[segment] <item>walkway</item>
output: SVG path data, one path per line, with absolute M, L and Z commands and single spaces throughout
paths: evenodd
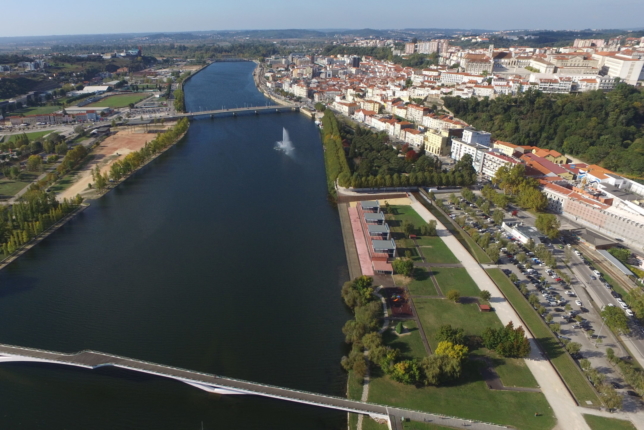
M 352 230 L 352 226 L 348 211 L 348 204 L 344 203 L 338 204 L 338 209 L 341 226 L 348 266 L 350 279 L 354 279 L 362 275 L 358 254 L 355 241 Z
M 535 341 L 531 339 L 531 350 L 530 357 L 524 361 L 533 374 L 559 422 L 567 429 L 590 430 L 582 416 L 576 403 L 550 362 L 542 357 L 539 349 Z M 434 215 L 412 196 L 412 208 L 427 222 L 434 219 L 437 223 L 437 234 L 445 243 L 463 265 L 472 279 L 476 281 L 479 289 L 489 291 L 491 295 L 490 301 L 503 325 L 512 321 L 515 327 L 524 325 L 522 321 L 500 291 L 494 282 L 490 279 L 485 271 L 463 245 L 446 228 Z M 526 335 L 531 338 L 530 333 L 526 331 Z
M 359 215 L 355 207 L 349 207 L 348 210 L 351 225 L 361 269 L 363 275 L 368 276 L 374 276 L 374 271 L 372 265 L 365 238 L 363 234 Z
M 466 425 L 472 429 L 481 430 L 496 430 L 502 427 L 491 424 L 475 423 L 469 425 L 469 421 L 452 417 L 448 417 L 422 412 L 346 399 L 339 397 L 320 394 L 235 379 L 158 364 L 94 351 L 87 351 L 71 354 L 0 344 L 0 362 L 40 362 L 67 365 L 91 369 L 106 366 L 112 366 L 173 379 L 183 382 L 205 391 L 223 394 L 246 394 L 255 395 L 366 415 L 392 420 L 404 417 L 423 422 L 435 422 L 456 427 L 462 427 Z

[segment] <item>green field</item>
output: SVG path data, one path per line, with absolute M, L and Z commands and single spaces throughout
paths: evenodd
M 406 359 L 421 359 L 426 356 L 426 352 L 420 336 L 420 334 L 415 321 L 411 320 L 403 321 L 403 326 L 408 330 L 409 334 L 404 334 L 400 336 L 395 333 L 395 325 L 391 325 L 383 334 L 383 340 L 386 345 L 400 350 L 403 358 Z
M 565 351 L 563 347 L 545 323 L 520 292 L 499 269 L 487 269 L 488 273 L 528 327 L 539 343 L 546 352 L 552 363 L 561 375 L 568 387 L 581 405 L 585 406 L 590 405 L 586 401 L 592 401 L 592 405 L 599 406 L 600 402 L 594 390 L 582 373 L 580 369 L 572 359 Z
M 12 197 L 21 190 L 33 182 L 36 178 L 38 174 L 32 173 L 28 173 L 24 172 L 19 180 L 13 180 L 5 178 L 0 179 L 0 200 L 5 199 Z
M 465 304 L 455 303 L 445 299 L 426 299 L 422 298 L 413 300 L 417 310 L 419 318 L 432 349 L 436 349 L 438 342 L 434 339 L 441 325 L 449 324 L 456 328 L 463 328 L 467 335 L 476 335 L 480 336 L 486 328 L 490 327 L 495 328 L 501 328 L 502 326 L 500 321 L 494 312 L 480 312 L 475 303 Z
M 348 384 L 347 393 L 347 398 L 354 400 L 360 400 L 362 395 L 363 386 L 357 379 L 352 371 L 348 371 L 348 379 L 347 386 Z M 349 429 L 353 430 L 357 428 L 358 414 L 353 414 L 349 414 Z
M 408 430 L 454 430 L 454 427 L 449 427 L 441 426 L 436 424 L 426 423 L 412 421 L 408 421 L 403 423 L 403 429 Z
M 64 108 L 61 106 L 40 106 L 38 107 L 32 107 L 19 110 L 19 111 L 12 112 L 9 114 L 13 116 L 22 115 L 40 115 L 53 113 L 61 110 Z
M 26 133 L 26 135 L 30 142 L 31 142 L 39 138 L 47 135 L 53 132 L 55 130 L 45 130 L 47 131 L 42 131 Z M 22 134 L 18 134 L 14 135 L 8 136 L 4 139 L 8 142 L 17 138 L 17 137 L 21 135 Z
M 416 241 L 420 248 L 420 250 L 428 263 L 445 264 L 455 264 L 460 262 L 454 255 L 440 237 L 434 236 L 418 238 Z
M 414 269 L 413 281 L 407 286 L 409 290 L 412 295 L 421 295 L 434 296 L 439 295 L 433 283 L 428 270 L 424 268 L 418 267 Z
M 130 95 L 122 95 L 110 96 L 96 102 L 86 106 L 91 107 L 99 107 L 120 108 L 129 106 L 130 103 L 137 103 L 142 100 L 148 97 L 150 94 L 134 94 Z
M 555 419 L 551 409 L 542 393 L 501 391 L 489 390 L 482 379 L 479 371 L 480 361 L 467 361 L 464 365 L 462 377 L 455 383 L 440 387 L 418 387 L 398 383 L 375 371 L 370 383 L 369 402 L 392 405 L 418 410 L 507 425 L 523 430 L 550 430 L 555 424 Z M 541 416 L 535 416 L 536 411 Z
M 518 387 L 539 388 L 538 384 L 530 370 L 527 367 L 525 360 L 521 359 L 495 357 L 497 358 L 491 358 L 494 364 L 494 368 L 505 386 L 510 387 Z
M 450 290 L 457 290 L 462 296 L 478 297 L 480 292 L 479 288 L 467 272 L 466 268 L 444 268 L 438 267 L 432 269 L 434 277 L 435 277 L 441 290 L 445 294 Z
M 585 420 L 592 430 L 634 430 L 637 428 L 629 421 L 612 418 L 609 418 L 592 415 L 583 415 Z

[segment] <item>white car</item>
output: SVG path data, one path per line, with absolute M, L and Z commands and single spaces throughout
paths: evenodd
M 625 310 L 629 308 L 627 304 L 623 302 L 621 302 L 620 305 L 622 308 L 622 309 L 626 309 Z
M 574 252 L 577 256 L 581 256 L 581 253 L 577 250 L 574 251 Z
M 576 300 L 575 303 L 576 305 L 581 306 L 582 306 L 582 302 L 580 300 Z
M 575 296 L 575 293 L 572 291 L 568 291 L 570 290 L 566 291 L 566 294 L 569 296 Z
M 634 314 L 631 309 L 626 309 L 625 312 L 627 316 L 632 317 L 634 316 Z

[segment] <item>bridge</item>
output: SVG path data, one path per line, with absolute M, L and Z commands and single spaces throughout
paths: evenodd
M 274 105 L 270 106 L 264 106 L 248 107 L 212 110 L 201 111 L 182 113 L 178 113 L 172 116 L 172 118 L 180 119 L 186 117 L 191 118 L 199 116 L 208 116 L 212 117 L 219 116 L 229 116 L 227 115 L 237 116 L 238 114 L 249 113 L 253 114 L 268 113 L 299 112 L 300 107 L 296 105 Z
M 154 363 L 95 351 L 87 350 L 72 354 L 8 345 L 0 343 L 0 362 L 26 362 L 47 363 L 72 366 L 89 369 L 111 366 L 159 376 L 176 380 L 208 392 L 229 395 L 255 395 L 365 415 L 389 421 L 390 429 L 402 429 L 401 417 L 416 421 L 427 422 L 461 428 L 465 426 L 475 430 L 498 430 L 501 426 L 405 409 L 354 400 L 241 380 Z

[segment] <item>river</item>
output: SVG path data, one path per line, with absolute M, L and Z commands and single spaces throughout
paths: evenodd
M 323 153 L 318 132 L 311 120 L 297 112 L 195 120 L 184 141 L 166 152 L 28 253 L 0 273 L 0 342 L 64 352 L 90 349 L 242 379 L 343 396 L 347 382 L 338 362 L 345 350 L 341 328 L 349 316 L 340 299 L 339 290 L 348 275 L 337 211 L 327 203 Z M 110 368 L 87 370 L 46 364 L 0 363 L 0 429 L 346 429 L 346 413 L 251 396 L 222 396 L 210 394 L 176 381 Z M 192 110 L 267 104 L 267 100 L 254 86 L 252 78 L 253 63 L 215 63 L 192 78 L 185 87 L 187 109 Z M 294 147 L 288 154 L 274 148 L 281 138 L 285 127 Z

